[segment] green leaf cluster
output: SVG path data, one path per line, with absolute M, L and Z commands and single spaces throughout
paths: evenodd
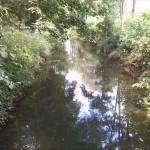
M 21 87 L 28 86 L 31 84 L 33 76 L 34 75 L 36 70 L 39 68 L 43 58 L 44 57 L 48 56 L 50 52 L 50 45 L 47 40 L 43 36 L 39 34 L 35 34 L 28 32 L 21 32 L 17 30 L 12 31 L 7 31 L 3 32 L 5 33 L 4 37 L 0 39 L 0 101 L 5 101 L 11 99 L 15 90 Z

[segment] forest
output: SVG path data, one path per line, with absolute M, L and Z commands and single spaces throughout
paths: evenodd
M 97 46 L 95 53 L 99 56 L 113 60 L 123 71 L 125 73 L 138 81 L 131 86 L 145 91 L 140 104 L 150 115 L 150 11 L 138 12 L 136 8 L 136 3 L 138 0 L 131 1 L 131 10 L 128 9 L 128 0 L 48 0 L 0 0 L 0 124 L 4 125 L 9 118 L 9 112 L 14 106 L 15 99 L 20 99 L 24 94 L 26 89 L 30 87 L 39 70 L 55 49 L 55 44 L 60 44 L 75 35 L 80 37 L 85 41 L 96 44 Z

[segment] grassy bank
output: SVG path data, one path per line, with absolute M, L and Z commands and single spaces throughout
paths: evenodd
M 4 125 L 7 120 L 9 115 L 8 116 L 8 111 L 12 108 L 13 102 L 15 99 L 17 95 L 16 93 L 22 89 L 31 85 L 33 80 L 33 78 L 43 61 L 45 57 L 47 57 L 50 53 L 51 46 L 46 38 L 46 37 L 41 34 L 36 34 L 26 31 L 20 31 L 13 29 L 14 30 L 8 28 L 7 30 L 4 30 L 4 34 L 2 38 L 1 36 L 0 43 L 0 125 Z

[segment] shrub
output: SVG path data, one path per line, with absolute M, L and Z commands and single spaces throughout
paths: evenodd
M 136 18 L 129 18 L 124 24 L 124 26 L 122 32 L 120 36 L 119 48 L 117 49 L 119 49 L 126 52 L 129 56 L 129 59 L 133 59 L 137 61 L 140 61 L 144 63 L 148 63 L 150 56 L 150 39 L 149 41 L 150 35 L 150 28 L 149 30 L 150 22 L 150 13 L 143 13 L 141 14 L 134 17 Z
M 10 100 L 12 98 L 13 94 L 12 94 L 15 89 L 18 88 L 30 85 L 31 84 L 34 73 L 39 67 L 41 62 L 42 62 L 42 57 L 49 55 L 50 51 L 50 46 L 47 40 L 42 35 L 38 34 L 34 34 L 26 31 L 27 32 L 21 32 L 17 30 L 9 31 L 11 30 L 7 31 L 4 31 L 4 35 L 5 36 L 0 39 L 0 103 L 6 101 Z

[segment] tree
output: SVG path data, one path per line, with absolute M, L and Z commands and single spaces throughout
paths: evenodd
M 136 0 L 133 0 L 132 9 L 132 16 L 134 16 L 135 10 Z
M 121 27 L 123 23 L 124 11 L 124 3 L 125 1 L 124 0 L 120 0 L 120 15 Z

